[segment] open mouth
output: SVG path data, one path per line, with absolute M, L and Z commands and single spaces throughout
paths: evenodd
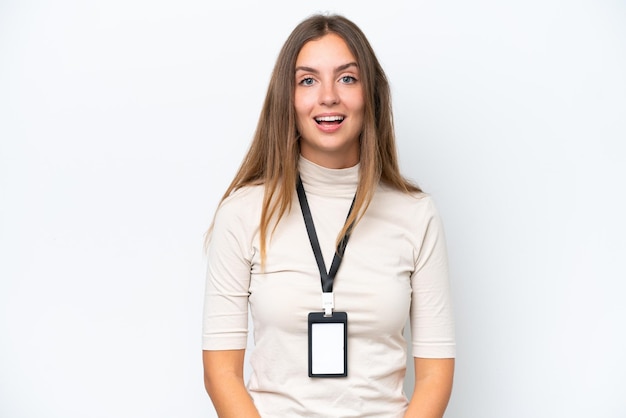
M 344 116 L 340 116 L 336 115 L 338 116 L 330 116 L 316 117 L 315 120 L 317 124 L 322 125 L 338 125 L 342 123 L 344 119 Z

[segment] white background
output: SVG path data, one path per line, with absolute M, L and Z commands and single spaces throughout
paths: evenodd
M 434 195 L 447 227 L 458 332 L 458 360 L 454 392 L 447 418 L 626 417 L 626 267 L 626 201 L 623 194 L 626 169 L 626 3 L 617 0 L 437 1 L 382 1 L 250 2 L 114 0 L 0 0 L 0 416 L 7 418 L 166 418 L 215 416 L 202 386 L 200 338 L 204 267 L 202 240 L 218 201 L 239 165 L 253 132 L 276 55 L 289 32 L 301 20 L 315 11 L 339 11 L 355 21 L 369 37 L 392 83 L 400 157 L 404 173 Z

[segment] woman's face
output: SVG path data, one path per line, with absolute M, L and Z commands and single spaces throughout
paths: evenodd
M 335 34 L 328 34 L 320 38 L 306 43 L 302 48 L 296 60 L 295 79 L 296 84 L 294 102 L 297 119 L 297 128 L 300 135 L 300 149 L 303 157 L 319 165 L 330 168 L 346 168 L 358 164 L 360 147 L 359 138 L 363 127 L 364 111 L 364 102 L 359 70 L 356 60 L 343 39 Z

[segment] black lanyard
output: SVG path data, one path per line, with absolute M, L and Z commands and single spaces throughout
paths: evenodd
M 330 271 L 327 272 L 315 228 L 303 185 L 300 177 L 298 174 L 297 185 L 297 192 L 307 231 L 312 249 L 319 269 L 323 293 L 332 293 L 333 289 L 333 282 L 340 265 L 352 230 L 353 224 L 351 224 L 346 233 L 339 243 L 331 265 Z M 348 215 L 349 218 L 353 208 L 356 196 L 353 199 Z

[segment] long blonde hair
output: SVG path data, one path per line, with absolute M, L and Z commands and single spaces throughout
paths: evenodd
M 294 105 L 295 73 L 295 63 L 301 48 L 309 41 L 318 39 L 330 33 L 340 36 L 347 44 L 359 67 L 364 98 L 364 124 L 360 139 L 360 162 L 359 179 L 353 211 L 338 236 L 338 241 L 344 236 L 349 225 L 358 222 L 370 203 L 377 186 L 381 181 L 391 187 L 407 193 L 420 192 L 420 188 L 407 180 L 400 174 L 397 159 L 389 83 L 364 33 L 353 22 L 339 15 L 314 15 L 303 21 L 294 29 L 281 49 L 274 68 L 252 143 L 237 173 L 223 196 L 222 201 L 237 189 L 251 185 L 264 185 L 264 193 L 260 223 L 260 251 L 262 263 L 265 259 L 270 222 L 274 222 L 273 231 L 285 212 L 290 209 L 297 178 L 297 166 L 300 152 Z

